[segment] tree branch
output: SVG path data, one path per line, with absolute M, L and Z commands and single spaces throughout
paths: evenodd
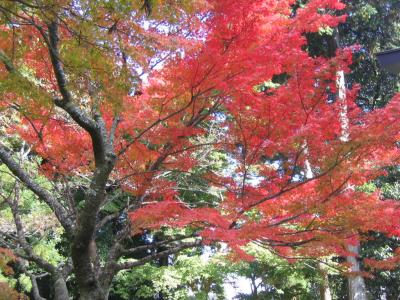
M 19 211 L 20 192 L 18 183 L 15 184 L 14 191 L 15 193 L 13 202 L 11 198 L 5 199 L 8 203 L 11 210 L 16 228 L 19 245 L 20 245 L 26 254 L 27 259 L 34 262 L 40 267 L 46 271 L 52 274 L 56 274 L 56 268 L 44 259 L 34 253 L 32 248 L 26 240 L 25 233 Z
M 12 62 L 5 53 L 1 50 L 0 51 L 0 61 L 4 64 L 7 71 L 11 73 L 12 72 L 16 69 L 14 67 L 12 63 Z
M 57 106 L 65 110 L 78 125 L 88 132 L 91 137 L 95 160 L 97 166 L 104 164 L 106 160 L 107 153 L 112 151 L 112 147 L 110 147 L 108 143 L 107 134 L 104 122 L 99 114 L 95 115 L 94 119 L 89 116 L 82 110 L 77 107 L 73 102 L 73 98 L 67 86 L 67 79 L 60 58 L 58 47 L 59 38 L 58 33 L 58 26 L 57 21 L 52 21 L 48 26 L 48 47 L 49 53 L 59 90 L 62 96 L 62 99 L 56 99 L 54 102 Z M 42 34 L 45 38 L 45 33 L 41 31 Z
M 123 263 L 118 264 L 114 267 L 118 271 L 124 270 L 143 265 L 153 260 L 169 256 L 170 255 L 180 252 L 180 251 L 185 249 L 197 247 L 201 245 L 201 240 L 197 240 L 193 242 L 182 243 L 179 245 L 173 248 L 157 253 L 152 254 L 141 259 L 135 261 L 131 261 Z
M 67 233 L 71 233 L 73 226 L 72 222 L 64 207 L 61 204 L 55 197 L 44 188 L 32 179 L 31 175 L 26 172 L 12 157 L 3 145 L 0 144 L 0 159 L 17 178 L 28 188 L 49 206 L 55 214 L 57 218 L 61 224 L 67 232 Z
M 32 292 L 34 300 L 47 300 L 41 296 L 40 293 L 37 282 L 37 277 L 34 275 L 27 272 L 27 273 L 31 280 L 32 288 Z
M 139 246 L 132 248 L 128 249 L 124 249 L 121 251 L 123 255 L 130 255 L 147 250 L 153 249 L 162 246 L 168 247 L 168 244 L 183 240 L 186 239 L 195 237 L 193 236 L 177 236 L 179 237 L 170 238 L 159 242 L 153 243 L 147 245 Z

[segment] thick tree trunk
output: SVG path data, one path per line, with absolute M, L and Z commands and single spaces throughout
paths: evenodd
M 108 298 L 108 293 L 102 293 L 99 289 L 95 288 L 91 289 L 93 290 L 84 290 L 80 289 L 81 292 L 80 293 L 79 299 L 82 300 L 107 300 Z
M 81 243 L 79 243 L 75 240 L 72 246 L 72 257 L 74 265 L 75 274 L 77 282 L 80 300 L 106 300 L 108 297 L 108 286 L 104 287 L 100 282 L 95 271 L 94 264 L 94 259 L 91 247 L 90 248 L 91 243 L 87 243 L 84 241 Z

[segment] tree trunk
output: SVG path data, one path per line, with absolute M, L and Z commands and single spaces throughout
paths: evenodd
M 320 288 L 321 300 L 332 300 L 331 293 L 329 285 L 329 281 L 328 272 L 327 272 L 323 263 L 319 262 L 318 265 L 318 269 L 322 277 L 322 282 Z M 307 157 L 309 153 L 308 149 L 307 142 L 304 142 L 304 153 L 306 157 L 305 164 L 305 175 L 306 179 L 311 179 L 315 176 L 312 170 L 311 165 Z
M 60 277 L 59 277 L 55 279 L 54 286 L 54 295 L 55 295 L 54 299 L 57 300 L 69 300 L 69 293 L 64 278 Z
M 95 288 L 91 290 L 86 290 L 82 292 L 81 293 L 79 297 L 80 300 L 107 300 L 108 298 L 107 293 L 103 293 L 98 290 L 98 289 Z
M 95 273 L 93 268 L 92 263 L 90 252 L 88 247 L 81 247 L 81 257 L 77 259 L 79 248 L 75 250 L 73 246 L 72 254 L 73 252 L 75 274 L 77 282 L 79 294 L 79 300 L 106 300 L 108 293 L 108 289 L 101 286 L 99 281 Z
M 320 294 L 321 300 L 332 300 L 331 291 L 329 285 L 329 280 L 328 273 L 323 263 L 319 262 L 318 265 L 318 269 L 322 277 L 322 282 L 320 288 Z
M 39 290 L 35 276 L 31 275 L 30 278 L 31 278 L 31 282 L 32 286 L 31 293 L 33 300 L 46 300 L 46 298 L 42 297 L 40 294 Z
M 364 279 L 362 276 L 355 274 L 348 277 L 349 300 L 367 300 L 367 294 Z M 359 246 L 347 245 L 347 250 L 354 253 L 356 256 L 350 256 L 346 257 L 347 262 L 351 264 L 351 272 L 357 273 L 361 271 L 360 264 L 358 259 L 359 251 Z
M 254 298 L 258 296 L 258 290 L 256 281 L 256 277 L 254 276 L 252 276 L 251 279 L 251 285 L 252 295 Z
M 338 101 L 340 101 L 340 117 L 341 131 L 342 131 L 340 139 L 343 142 L 347 142 L 350 140 L 349 123 L 348 117 L 347 113 L 348 109 L 346 101 L 346 96 L 345 77 L 343 71 L 338 71 L 337 76 L 338 97 Z M 362 276 L 356 274 L 348 276 L 349 300 L 366 300 L 366 288 L 364 280 Z M 346 257 L 347 262 L 351 264 L 351 272 L 360 272 L 361 268 L 358 260 L 359 252 L 359 246 L 347 245 L 347 250 L 354 253 L 356 256 L 350 256 Z M 350 185 L 348 188 L 352 188 Z

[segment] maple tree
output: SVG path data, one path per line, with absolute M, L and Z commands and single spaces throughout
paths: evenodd
M 290 259 L 307 256 L 349 255 L 345 245 L 358 242 L 358 233 L 373 230 L 389 235 L 399 235 L 399 213 L 395 201 L 381 199 L 379 192 L 367 194 L 357 187 L 384 173 L 383 167 L 397 163 L 399 130 L 398 117 L 400 96 L 396 96 L 385 108 L 368 113 L 355 106 L 357 88 L 346 92 L 350 139 L 343 142 L 340 115 L 343 104 L 335 99 L 337 70 L 349 71 L 353 48 L 339 49 L 334 57 L 312 57 L 306 50 L 306 34 L 337 25 L 346 18 L 332 13 L 344 9 L 344 4 L 335 0 L 312 0 L 297 8 L 294 0 L 274 1 L 138 1 L 18 1 L 0 1 L 2 29 L 0 45 L 1 115 L 18 118 L 18 122 L 3 122 L 2 129 L 5 135 L 0 146 L 0 159 L 14 176 L 52 210 L 70 245 L 63 263 L 55 265 L 35 253 L 24 234 L 24 226 L 19 217 L 17 202 L 12 205 L 17 236 L 14 251 L 16 255 L 34 263 L 53 276 L 55 299 L 69 299 L 66 281 L 73 274 L 77 283 L 80 299 L 106 299 L 113 278 L 119 272 L 203 243 L 224 242 L 232 249 L 233 258 L 251 259 L 243 247 L 252 242 L 269 248 L 280 256 Z M 206 171 L 201 177 L 209 187 L 220 191 L 222 197 L 217 206 L 190 205 L 181 200 L 174 175 L 192 173 L 201 166 L 196 154 L 205 146 L 228 157 L 230 169 Z M 133 236 L 166 227 L 191 227 L 192 233 L 129 249 L 127 241 Z M 98 248 L 100 234 L 110 222 L 120 222 L 105 255 L 100 255 Z M 125 203 L 109 214 L 105 208 L 116 199 L 112 195 L 117 190 L 125 195 Z M 17 153 L 21 147 L 11 141 L 17 137 L 30 146 L 23 160 Z M 123 256 L 148 249 L 147 255 L 134 260 L 123 260 Z M 210 138 L 210 123 L 218 126 L 221 133 Z M 308 178 L 304 172 L 307 160 L 312 167 L 313 176 Z M 38 175 L 28 168 L 35 161 L 40 165 Z M 162 245 L 165 251 L 151 252 Z

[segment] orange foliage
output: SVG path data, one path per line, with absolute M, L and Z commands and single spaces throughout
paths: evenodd
M 284 255 L 294 252 L 315 256 L 342 252 L 345 242 L 359 232 L 378 231 L 391 235 L 399 235 L 400 212 L 393 200 L 382 201 L 379 193 L 365 194 L 348 187 L 358 186 L 382 174 L 382 167 L 398 163 L 398 151 L 400 96 L 396 96 L 386 108 L 370 113 L 363 112 L 353 103 L 358 90 L 347 91 L 351 141 L 345 143 L 340 140 L 341 131 L 339 119 L 340 103 L 329 98 L 336 91 L 335 82 L 337 70 L 349 71 L 353 49 L 341 49 L 334 58 L 312 57 L 303 49 L 307 42 L 304 33 L 317 31 L 322 27 L 335 27 L 346 18 L 333 16 L 329 11 L 344 9 L 343 3 L 336 0 L 313 0 L 293 14 L 293 0 L 272 1 L 256 0 L 208 0 L 186 12 L 178 10 L 179 20 L 160 22 L 156 20 L 144 24 L 142 14 L 127 14 L 123 19 L 101 6 L 92 18 L 94 24 L 85 24 L 79 37 L 72 34 L 83 23 L 75 19 L 67 20 L 60 33 L 61 54 L 77 106 L 92 115 L 101 114 L 110 132 L 115 114 L 119 117 L 114 146 L 119 158 L 110 179 L 120 183 L 123 189 L 150 203 L 130 213 L 134 233 L 164 226 L 197 226 L 205 241 L 225 241 L 235 250 L 253 240 L 265 241 Z M 5 103 L 17 102 L 25 109 L 21 124 L 9 129 L 32 145 L 35 152 L 44 159 L 43 172 L 52 179 L 55 174 L 91 174 L 94 163 L 89 135 L 57 108 L 39 104 L 41 110 L 30 104 L 31 99 L 22 91 L 14 91 L 20 98 L 10 94 L 1 101 Z M 216 122 L 224 130 L 214 147 L 232 159 L 235 170 L 227 175 L 207 174 L 204 179 L 209 181 L 211 186 L 224 187 L 228 190 L 217 208 L 189 208 L 177 200 L 176 183 L 163 177 L 166 171 L 187 172 L 199 165 L 192 154 L 197 149 L 196 138 L 207 135 L 207 130 L 198 126 L 203 120 Z M 40 88 L 50 95 L 58 95 L 55 79 L 49 66 L 49 56 L 36 30 L 18 31 L 17 36 L 25 46 L 16 60 L 17 65 L 27 65 L 41 83 Z M 258 91 L 254 87 L 281 74 L 286 74 L 286 82 L 265 92 Z M 303 167 L 307 158 L 315 170 L 315 177 L 307 181 L 298 179 L 298 169 Z M 246 213 L 256 209 L 261 218 L 252 220 Z M 264 161 L 280 156 L 279 167 Z M 257 183 L 247 177 L 252 170 L 256 170 Z M 2 42 L 3 52 L 9 52 L 8 44 Z M 308 156 L 303 152 L 306 140 Z M 2 79 L 6 70 L 0 69 Z

